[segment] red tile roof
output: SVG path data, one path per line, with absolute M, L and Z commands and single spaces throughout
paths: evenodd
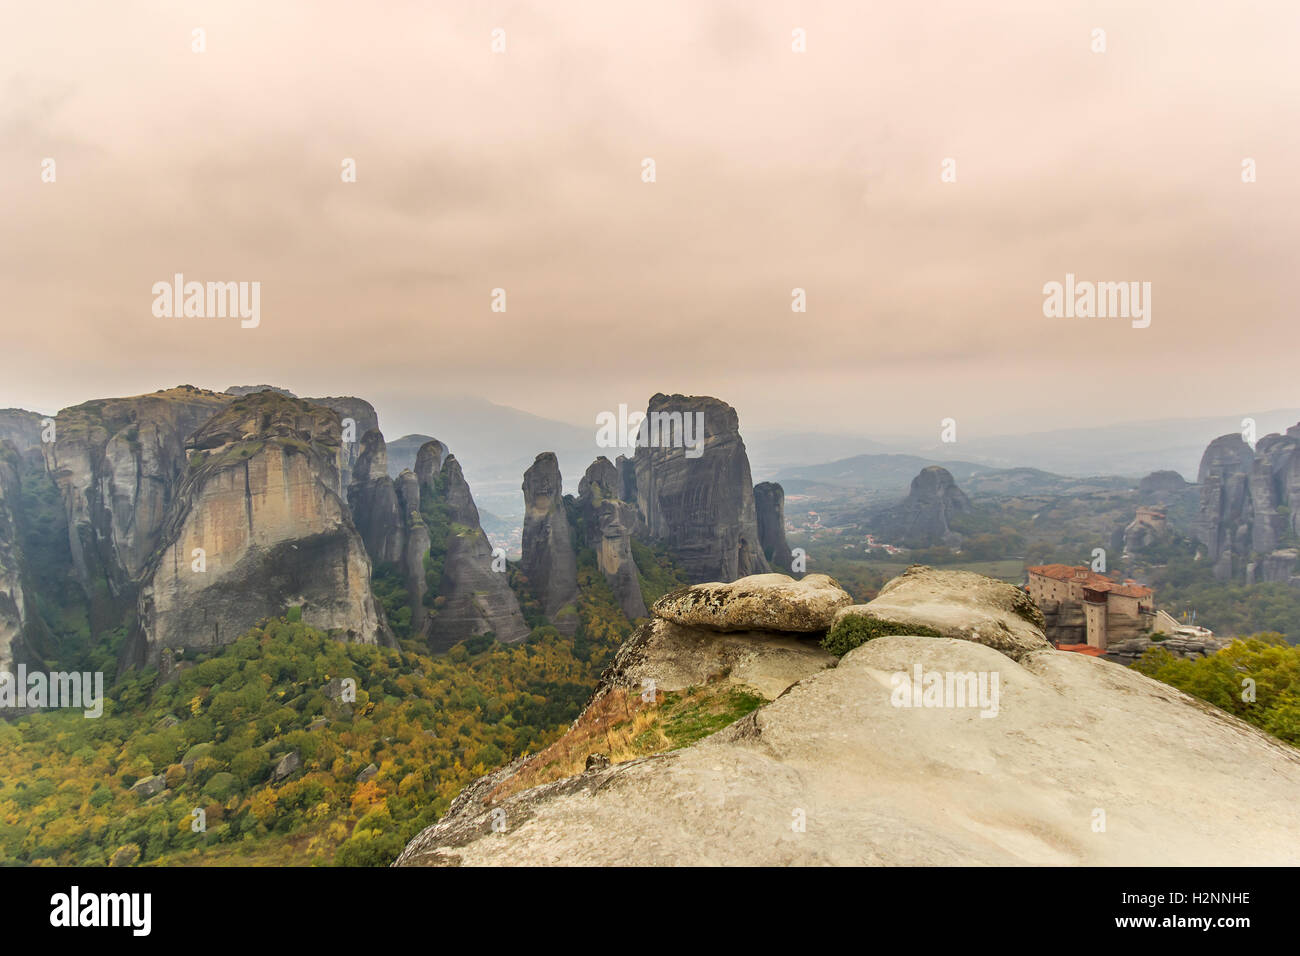
M 1061 644 L 1056 646 L 1058 650 L 1080 653 L 1090 656 L 1099 657 L 1104 655 L 1106 652 L 1099 648 L 1086 644 Z
M 1122 596 L 1139 599 L 1152 596 L 1153 592 L 1150 588 L 1131 584 L 1119 584 L 1107 576 L 1090 570 L 1085 566 L 1073 566 L 1061 564 L 1049 564 L 1050 565 L 1028 567 L 1027 572 L 1066 582 L 1077 582 L 1089 590 L 1114 593 Z

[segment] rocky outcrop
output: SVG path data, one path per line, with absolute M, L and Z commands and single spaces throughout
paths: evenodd
M 927 466 L 912 480 L 908 497 L 884 515 L 881 521 L 881 532 L 893 541 L 909 548 L 925 548 L 937 546 L 960 547 L 961 535 L 951 529 L 950 524 L 954 517 L 970 512 L 969 498 L 958 487 L 950 472 L 940 466 Z
M 773 569 L 783 573 L 792 570 L 792 554 L 786 538 L 784 511 L 784 491 L 781 485 L 773 482 L 764 482 L 754 486 L 754 493 L 759 541 L 765 557 Z
M 651 686 L 658 692 L 676 692 L 693 687 L 722 684 L 745 688 L 771 701 L 803 677 L 835 664 L 835 657 L 819 647 L 816 638 L 806 634 L 758 630 L 720 632 L 705 628 L 693 627 L 655 617 L 643 623 L 619 649 L 614 661 L 603 676 L 599 694 L 618 687 L 638 695 Z
M 493 549 L 481 526 L 478 512 L 458 461 L 451 455 L 442 464 L 434 491 L 426 490 L 425 482 L 420 478 L 421 494 L 434 496 L 429 506 L 440 508 L 446 521 L 445 554 L 435 613 L 429 617 L 426 633 L 430 649 L 438 653 L 469 637 L 492 633 L 499 642 L 510 643 L 525 639 L 529 633 L 514 593 L 509 586 L 506 572 L 493 569 Z M 421 459 L 427 458 L 422 447 Z
M 1253 450 L 1238 434 L 1223 435 L 1211 442 L 1203 456 L 1199 471 L 1200 503 L 1193 534 L 1201 542 L 1219 580 L 1241 579 L 1253 554 L 1270 554 L 1300 533 L 1300 424 L 1283 435 L 1271 434 L 1260 439 Z
M 446 457 L 447 451 L 446 446 L 441 442 L 431 438 L 419 448 L 414 461 L 414 472 L 421 488 L 426 491 L 434 490 L 436 478 L 441 474 L 443 462 Z M 476 523 L 478 519 L 475 509 L 474 514 Z M 468 489 L 466 485 L 466 494 Z
M 1150 473 L 1140 480 L 1138 489 L 1139 501 L 1145 504 L 1167 503 L 1188 489 L 1189 485 L 1178 472 L 1170 470 L 1161 470 Z
M 436 441 L 431 436 L 416 434 L 410 434 L 388 442 L 388 454 L 390 474 L 395 477 L 403 471 L 408 469 L 414 471 L 419 450 L 431 441 Z M 446 450 L 444 446 L 443 458 Z
M 831 626 L 838 611 L 852 604 L 852 598 L 834 579 L 822 574 L 808 575 L 798 581 L 784 574 L 769 573 L 746 577 L 735 582 L 699 584 L 673 591 L 656 601 L 653 608 L 654 617 L 675 623 L 720 632 L 758 630 L 807 633 L 825 633 Z
M 349 396 L 333 396 L 335 397 L 309 398 L 303 400 L 329 408 L 337 413 L 340 419 L 342 431 L 342 439 L 340 447 L 340 474 L 345 478 L 353 472 L 358 458 L 364 449 L 363 443 L 365 435 L 372 431 L 378 431 L 379 425 L 376 411 L 370 403 L 362 399 Z
M 1052 647 L 1045 637 L 1043 615 L 1026 592 L 1012 585 L 970 572 L 938 569 L 914 564 L 902 574 L 886 583 L 871 602 L 839 609 L 835 618 L 836 624 L 850 617 L 862 617 L 899 625 L 932 629 L 944 637 L 981 643 L 1018 660 L 1028 653 Z
M 1126 666 L 1141 659 L 1148 650 L 1154 647 L 1162 648 L 1178 659 L 1196 659 L 1212 655 L 1230 646 L 1232 640 L 1215 638 L 1211 636 L 1191 636 L 1173 635 L 1158 641 L 1149 636 L 1136 637 L 1108 645 L 1104 658 Z
M 0 440 L 0 671 L 12 671 L 15 660 L 26 657 L 23 638 L 32 612 L 25 587 L 18 515 L 21 498 L 21 464 L 18 450 L 6 440 Z
M 520 569 L 542 606 L 543 613 L 562 633 L 571 636 L 575 633 L 578 621 L 574 604 L 578 594 L 576 557 L 571 529 L 564 501 L 562 481 L 556 454 L 548 452 L 538 455 L 524 475 L 522 488 L 525 508 L 522 533 L 522 554 Z
M 1300 864 L 1300 822 L 1291 810 L 1300 780 L 1300 753 L 1245 723 L 1125 667 L 1049 648 L 1024 649 L 1017 660 L 974 640 L 899 635 L 872 639 L 838 660 L 794 665 L 797 652 L 783 658 L 796 682 L 739 721 L 688 747 L 620 761 L 592 752 L 573 775 L 524 787 L 513 783 L 532 769 L 526 757 L 468 786 L 440 821 L 411 840 L 396 865 L 1220 865 L 1241 859 L 1272 865 Z M 710 640 L 746 640 L 655 619 L 621 647 L 588 712 L 623 689 L 709 679 Z M 975 627 L 1016 632 L 1025 621 L 1002 582 L 939 577 L 917 571 L 910 583 L 885 590 L 914 592 L 913 609 L 967 637 Z M 746 652 L 731 644 L 727 661 L 713 676 L 725 681 Z M 750 648 L 761 648 L 770 636 L 747 638 Z M 569 732 L 579 734 L 587 714 Z
M 1148 506 L 1138 506 L 1134 519 L 1123 530 L 1123 551 L 1128 555 L 1150 547 L 1165 538 L 1169 532 L 1166 514 L 1162 509 Z
M 122 605 L 110 611 L 95 611 L 97 617 L 117 617 L 134 599 L 134 590 L 161 543 L 163 525 L 174 504 L 178 490 L 187 473 L 186 439 L 233 401 L 227 396 L 186 385 L 147 395 L 92 401 L 60 411 L 55 419 L 55 442 L 41 444 L 47 469 L 63 496 L 74 571 L 86 594 L 98 605 L 106 599 L 99 582 L 107 581 L 108 599 Z
M 602 455 L 589 467 L 580 482 L 577 505 L 585 535 L 585 544 L 594 549 L 598 565 L 625 615 L 630 620 L 645 617 L 647 612 L 640 586 L 640 576 L 632 554 L 631 538 L 639 522 L 639 514 L 635 505 L 619 497 L 619 492 L 624 486 L 618 468 Z
M 637 501 L 648 537 L 664 544 L 672 551 L 692 581 L 727 581 L 770 570 L 761 548 L 750 468 L 734 408 L 712 397 L 656 394 L 650 401 L 634 458 Z
M 377 429 L 364 434 L 348 488 L 348 502 L 356 525 L 373 563 L 400 564 L 404 556 L 406 539 L 406 522 L 393 479 L 388 476 L 386 451 L 383 436 Z
M 1247 586 L 1267 582 L 1300 585 L 1300 577 L 1296 573 L 1297 560 L 1300 560 L 1300 551 L 1295 548 L 1287 548 L 1273 551 L 1247 564 L 1245 569 Z
M 20 454 L 37 447 L 41 445 L 42 421 L 47 417 L 35 412 L 21 409 L 12 408 L 8 409 L 0 409 L 0 441 L 7 441 Z
M 260 620 L 300 606 L 304 623 L 361 643 L 392 643 L 370 589 L 371 563 L 347 507 L 335 491 L 340 483 L 337 468 L 341 431 L 337 414 L 327 408 L 267 391 L 240 398 L 195 433 L 188 443 L 191 455 L 185 479 L 178 490 L 139 599 L 139 626 L 122 659 L 125 665 L 157 663 L 164 648 L 211 648 L 229 643 Z
M 257 385 L 230 386 L 223 393 L 237 398 L 266 391 L 272 392 L 292 398 L 298 397 L 293 392 L 280 387 L 265 384 Z
M 401 472 L 395 482 L 396 491 L 403 522 L 403 549 L 399 564 L 403 581 L 409 596 L 409 606 L 411 610 L 411 629 L 413 634 L 423 634 L 427 621 L 426 595 L 428 590 L 427 578 L 424 561 L 430 550 L 431 536 L 421 513 L 421 493 L 418 480 L 413 472 L 408 469 Z

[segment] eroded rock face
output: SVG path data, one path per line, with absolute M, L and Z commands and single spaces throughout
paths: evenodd
M 792 554 L 786 538 L 784 511 L 784 491 L 781 485 L 773 482 L 763 482 L 753 487 L 760 544 L 765 557 L 774 570 L 784 573 L 792 570 Z
M 186 439 L 233 400 L 229 396 L 184 385 L 149 395 L 92 401 L 60 411 L 55 419 L 55 442 L 41 444 L 47 469 L 64 499 L 72 558 L 77 576 L 88 596 L 97 601 L 96 582 L 105 578 L 113 595 L 127 601 L 160 544 L 163 526 L 187 470 Z
M 721 632 L 736 631 L 760 631 L 824 633 L 830 628 L 838 611 L 852 604 L 852 597 L 827 575 L 811 574 L 798 581 L 785 574 L 769 573 L 745 577 L 732 583 L 709 583 L 690 586 L 670 593 L 656 601 L 653 608 L 655 617 L 683 625 Z
M 124 655 L 124 665 L 157 663 L 164 648 L 211 648 L 229 643 L 261 620 L 300 605 L 304 623 L 362 643 L 392 643 L 370 590 L 371 564 L 348 509 L 336 492 L 340 428 L 337 414 L 326 408 L 268 391 L 238 399 L 192 436 L 190 465 L 170 510 L 157 557 L 150 563 L 139 599 L 139 629 Z
M 21 409 L 0 409 L 0 441 L 8 441 L 19 454 L 40 446 L 41 442 L 42 422 L 46 417 L 39 413 Z
M 609 766 L 487 802 L 508 768 L 467 788 L 443 819 L 410 842 L 397 865 L 1226 865 L 1246 857 L 1257 864 L 1300 864 L 1300 820 L 1293 811 L 1300 780 L 1300 754 L 1246 724 L 1136 672 L 1088 656 L 1045 650 L 1028 653 L 1018 663 L 991 648 L 963 640 L 899 636 L 876 639 L 848 653 L 836 667 L 817 671 L 731 727 L 681 750 Z M 900 706 L 898 676 L 914 675 L 921 674 L 998 676 L 997 707 Z M 1092 831 L 1097 807 L 1108 808 L 1106 833 Z
M 602 676 L 601 691 L 620 686 L 638 694 L 651 685 L 658 691 L 675 691 L 722 681 L 754 690 L 767 699 L 775 699 L 791 685 L 810 674 L 835 664 L 835 657 L 821 648 L 815 639 L 801 634 L 754 630 L 724 633 L 686 626 L 656 617 L 642 624 L 620 648 L 610 668 Z
M 844 607 L 836 613 L 835 623 L 855 615 L 907 625 L 931 628 L 944 637 L 971 641 L 985 645 L 1017 659 L 1029 652 L 1052 648 L 1043 633 L 1044 618 L 1028 594 L 1018 587 L 971 572 L 936 569 L 915 564 L 903 574 L 887 582 L 871 602 Z
M 336 412 L 340 419 L 342 434 L 340 446 L 339 472 L 345 479 L 353 472 L 359 456 L 364 450 L 363 438 L 368 432 L 380 430 L 376 411 L 368 401 L 350 396 L 334 396 L 319 398 L 309 398 L 304 401 L 325 406 Z
M 562 480 L 556 455 L 548 452 L 537 456 L 533 465 L 525 472 L 522 486 L 525 509 L 522 537 L 521 569 L 533 591 L 542 603 L 543 613 L 563 633 L 572 636 L 577 626 L 576 613 L 561 614 L 562 609 L 571 609 L 578 595 L 576 556 L 571 528 L 564 503 Z
M 1207 555 L 1219 580 L 1239 579 L 1253 553 L 1269 553 L 1277 550 L 1286 535 L 1300 530 L 1300 517 L 1295 506 L 1300 506 L 1300 425 L 1289 428 L 1286 435 L 1272 434 L 1259 439 L 1254 450 L 1237 434 L 1221 436 L 1210 443 L 1202 459 L 1199 474 L 1201 497 L 1193 534 L 1206 547 Z
M 377 430 L 370 430 L 362 439 L 348 488 L 348 502 L 358 531 L 373 562 L 400 564 L 404 555 L 406 540 L 406 520 L 398 498 L 395 484 L 388 474 L 386 450 L 382 434 Z
M 459 463 L 453 455 L 442 462 L 438 493 L 451 529 L 446 539 L 446 549 L 437 610 L 429 619 L 426 630 L 429 646 L 435 652 L 442 651 L 467 638 L 491 632 L 499 642 L 510 643 L 525 639 L 529 633 L 514 593 L 509 587 L 507 574 L 493 570 L 493 548 L 481 527 L 478 512 Z
M 961 536 L 950 528 L 951 519 L 970 510 L 970 501 L 956 484 L 950 472 L 939 466 L 927 466 L 913 479 L 907 498 L 886 515 L 882 523 L 882 531 L 893 540 L 912 548 L 923 548 L 944 545 L 951 547 L 960 547 Z
M 17 514 L 20 503 L 21 490 L 19 453 L 9 441 L 0 439 L 0 671 L 12 671 L 16 657 L 24 657 L 23 637 L 29 618 L 28 599 L 24 585 L 23 565 Z
M 446 446 L 441 442 L 435 439 L 430 439 L 420 446 L 416 454 L 414 471 L 421 488 L 426 491 L 434 489 L 436 477 L 440 475 L 447 452 Z M 473 521 L 478 522 L 478 516 L 475 508 Z
M 646 616 L 647 612 L 640 586 L 639 574 L 632 554 L 631 538 L 639 522 L 639 515 L 635 505 L 618 497 L 624 486 L 618 467 L 602 456 L 588 468 L 579 485 L 578 506 L 586 536 L 586 545 L 595 549 L 598 565 L 627 618 L 633 620 Z
M 750 468 L 734 408 L 712 397 L 656 394 L 648 403 L 647 422 L 667 423 L 649 430 L 653 446 L 638 445 L 634 456 L 637 500 L 648 536 L 669 546 L 693 581 L 726 581 L 770 570 L 761 548 Z M 702 441 L 694 423 L 703 421 L 702 445 L 686 448 L 686 443 Z
M 404 528 L 404 545 L 400 563 L 403 580 L 409 596 L 412 633 L 423 633 L 427 620 L 427 612 L 424 601 L 428 589 L 424 563 L 425 556 L 429 553 L 431 540 L 429 531 L 420 513 L 420 490 L 419 481 L 411 470 L 405 469 L 398 476 L 395 485 Z

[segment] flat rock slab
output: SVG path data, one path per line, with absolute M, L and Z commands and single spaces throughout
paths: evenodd
M 678 624 L 719 632 L 760 631 L 799 633 L 817 633 L 828 631 L 837 610 L 852 603 L 852 597 L 827 575 L 811 574 L 797 580 L 785 574 L 769 573 L 744 577 L 729 583 L 714 582 L 694 585 L 670 593 L 656 601 L 651 611 L 655 617 Z
M 852 616 L 864 616 L 906 625 L 924 626 L 938 631 L 941 636 L 983 644 L 1016 659 L 1028 652 L 1052 648 L 1042 631 L 1043 617 L 1031 598 L 1016 586 L 971 572 L 946 570 L 916 565 L 884 585 L 876 598 L 866 604 L 845 607 L 836 612 L 835 623 Z
M 619 764 L 521 792 L 489 806 L 477 798 L 493 778 L 471 785 L 443 819 L 410 842 L 397 865 L 1237 865 L 1300 865 L 1300 820 L 1294 805 L 1300 786 L 1300 752 L 1246 724 L 1167 685 L 1106 661 L 1050 650 L 1027 653 L 1020 662 L 972 641 L 887 635 L 857 648 L 726 730 L 681 750 Z M 922 673 L 998 675 L 997 712 L 973 707 L 898 706 L 898 674 L 912 675 Z

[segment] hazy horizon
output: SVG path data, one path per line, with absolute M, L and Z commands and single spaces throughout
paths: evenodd
M 0 290 L 10 307 L 0 368 L 0 404 L 51 410 L 91 398 L 147 392 L 185 382 L 212 387 L 270 382 L 304 395 L 356 394 L 376 404 L 389 437 L 420 430 L 419 405 L 439 393 L 472 396 L 572 424 L 662 391 L 716 395 L 738 408 L 743 428 L 937 438 L 941 419 L 954 416 L 967 437 L 1281 409 L 1293 405 L 1292 360 L 1299 131 L 1289 122 L 1300 88 L 1291 48 L 1300 8 L 1278 2 L 1243 8 L 1181 3 L 1176 15 L 1117 4 L 940 3 L 913 10 L 824 9 L 775 3 L 663 3 L 650 10 L 618 10 L 596 2 L 485 4 L 473 10 L 430 10 L 411 4 L 365 11 L 340 3 L 261 5 L 241 1 L 210 9 L 149 3 L 32 5 L 0 12 L 0 199 L 9 227 L 0 238 Z M 260 281 L 261 321 L 154 317 L 152 285 L 179 273 L 194 281 Z M 1070 273 L 1085 281 L 1151 282 L 1151 320 L 1045 318 L 1043 286 Z M 807 313 L 790 312 L 793 288 L 806 289 Z M 492 289 L 507 289 L 507 312 L 491 312 Z M 1257 162 L 1258 182 L 1241 182 L 1243 158 Z M 1092 29 L 1106 30 L 1106 52 L 1090 51 Z M 807 52 L 792 52 L 792 30 L 806 30 Z M 956 159 L 956 182 L 940 181 L 944 159 Z M 641 181 L 644 157 L 656 160 L 656 182 Z M 505 29 L 506 52 L 492 53 L 493 29 Z M 342 182 L 343 160 L 356 160 L 356 182 Z M 44 159 L 56 160 L 56 181 L 41 181 Z M 192 52 L 193 29 L 204 29 L 204 52 Z

